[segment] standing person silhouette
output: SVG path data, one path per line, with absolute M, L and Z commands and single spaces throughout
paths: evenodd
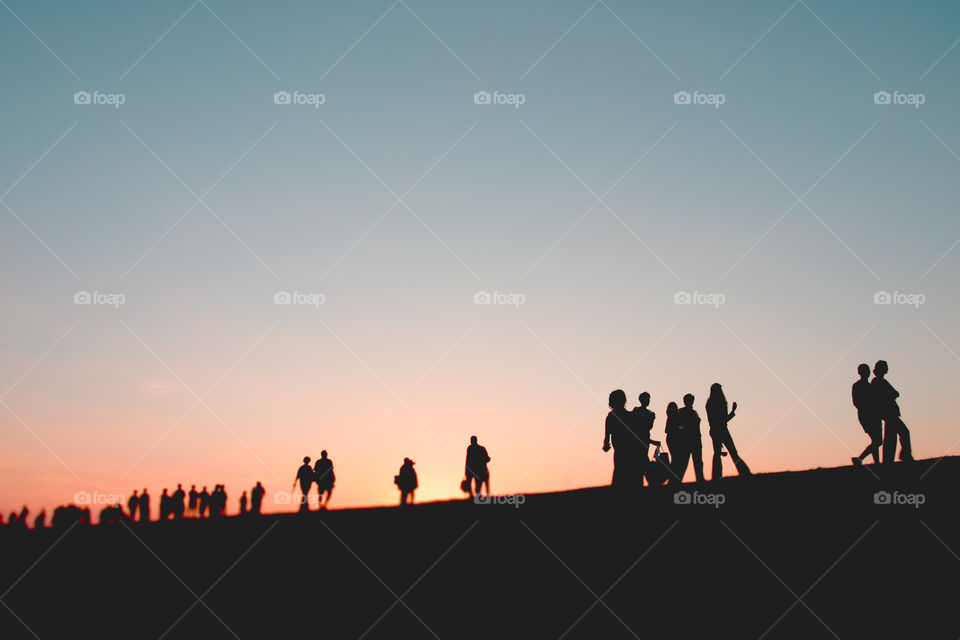
M 314 468 L 315 481 L 317 485 L 318 495 L 321 509 L 326 509 L 329 502 L 332 496 L 335 480 L 332 461 L 328 457 L 328 452 L 323 450 L 320 457 L 316 462 Z M 326 493 L 326 497 L 324 500 L 324 493 Z
M 191 514 L 196 513 L 198 502 L 199 496 L 199 492 L 197 492 L 195 484 L 193 484 L 188 494 L 188 509 Z
M 646 391 L 639 394 L 638 399 L 640 406 L 634 408 L 631 412 L 632 420 L 628 424 L 631 430 L 632 437 L 637 446 L 637 450 L 634 463 L 636 467 L 635 477 L 638 487 L 642 487 L 644 474 L 649 463 L 649 450 L 650 434 L 653 428 L 655 420 L 655 413 L 648 408 L 651 401 L 651 395 Z
M 871 442 L 859 456 L 852 457 L 853 465 L 862 465 L 863 461 L 868 455 L 872 455 L 874 464 L 880 463 L 880 450 L 883 439 L 883 430 L 882 419 L 879 414 L 874 390 L 869 381 L 870 367 L 866 364 L 859 364 L 858 369 L 859 379 L 852 386 L 852 401 L 857 410 L 858 420 L 865 433 L 871 438 Z
M 638 483 L 635 477 L 638 465 L 635 460 L 639 447 L 630 428 L 633 418 L 625 408 L 626 400 L 626 395 L 623 390 L 618 389 L 611 392 L 608 397 L 609 411 L 605 420 L 605 432 L 603 442 L 603 451 L 608 452 L 612 445 L 614 452 L 614 469 L 611 483 L 613 487 L 624 488 Z M 642 474 L 638 482 L 642 485 Z
M 678 416 L 682 429 L 684 445 L 681 451 L 685 456 L 679 460 L 674 457 L 675 471 L 679 483 L 685 474 L 689 460 L 692 459 L 697 483 L 704 481 L 704 469 L 702 453 L 702 440 L 700 428 L 701 418 L 693 407 L 695 397 L 689 393 L 683 396 L 684 406 L 679 409 Z
M 180 483 L 178 483 L 176 491 L 172 495 L 173 514 L 176 519 L 182 519 L 185 509 L 185 505 L 184 503 L 186 495 Z
M 205 485 L 202 489 L 198 496 L 199 512 L 198 514 L 200 518 L 205 518 L 205 512 L 207 512 L 209 516 L 210 504 L 210 495 Z
M 418 487 L 418 479 L 414 467 L 415 462 L 408 458 L 405 458 L 397 476 L 395 476 L 394 481 L 401 493 L 400 498 L 400 505 L 404 506 L 408 504 L 412 504 L 414 499 L 414 492 Z
M 486 485 L 486 493 L 489 498 L 490 494 L 489 475 L 488 464 L 491 459 L 485 447 L 479 445 L 477 436 L 471 436 L 470 444 L 467 449 L 465 463 L 465 473 L 468 484 L 470 488 L 470 496 L 479 495 L 483 486 Z
M 303 463 L 298 470 L 294 482 L 294 489 L 299 480 L 302 495 L 300 498 L 300 511 L 309 511 L 308 499 L 308 495 L 314 479 L 314 472 L 310 465 L 311 458 L 306 455 L 303 459 Z
M 670 480 L 670 484 L 678 484 L 682 482 L 683 473 L 680 469 L 681 460 L 685 471 L 689 453 L 686 449 L 687 440 L 684 433 L 685 427 L 679 414 L 679 407 L 674 401 L 667 404 L 665 430 L 667 447 L 670 453 L 672 474 Z
M 251 492 L 251 513 L 255 515 L 260 515 L 263 497 L 266 491 L 259 480 Z
M 244 490 L 239 500 L 239 505 L 240 509 L 239 514 L 242 516 L 247 514 L 247 495 L 245 490 Z
M 136 518 L 139 502 L 138 492 L 135 488 L 132 494 L 128 500 L 127 504 L 128 504 L 129 515 L 131 522 L 136 520 Z
M 728 422 L 734 418 L 737 406 L 736 402 L 732 402 L 732 410 L 728 411 L 727 402 L 720 383 L 714 383 L 710 389 L 710 395 L 706 403 L 706 409 L 714 451 L 713 456 L 712 480 L 719 480 L 722 476 L 722 451 L 725 446 L 735 464 L 739 475 L 751 475 L 751 471 L 744 461 L 740 458 L 728 428 Z
M 901 418 L 901 414 L 897 399 L 900 393 L 884 378 L 889 369 L 887 362 L 883 360 L 878 360 L 875 365 L 873 372 L 875 377 L 871 382 L 871 388 L 875 393 L 875 399 L 878 410 L 879 416 L 884 421 L 883 454 L 883 464 L 890 464 L 894 462 L 897 440 L 899 436 L 901 446 L 900 461 L 913 461 L 910 433 Z
M 146 488 L 144 488 L 139 498 L 139 502 L 140 522 L 148 522 L 150 519 L 150 497 Z

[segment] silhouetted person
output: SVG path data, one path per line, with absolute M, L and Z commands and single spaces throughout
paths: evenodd
M 162 521 L 167 520 L 171 512 L 171 499 L 167 492 L 167 488 L 164 488 L 160 497 L 159 512 L 159 519 Z
M 12 527 L 16 526 L 17 524 L 17 513 L 12 511 L 10 514 L 8 519 L 7 526 Z
M 712 480 L 719 480 L 722 476 L 722 451 L 725 446 L 736 466 L 739 475 L 751 475 L 749 468 L 744 461 L 740 458 L 728 428 L 728 422 L 735 417 L 737 402 L 732 403 L 732 410 L 728 412 L 728 405 L 720 383 L 714 383 L 710 389 L 710 395 L 706 403 L 706 409 L 714 451 L 713 457 Z
M 217 484 L 210 498 L 211 510 L 211 515 L 218 517 L 224 516 L 226 511 L 227 495 L 225 491 L 225 485 L 221 484 Z
M 176 491 L 172 495 L 172 511 L 175 519 L 180 519 L 184 516 L 185 506 L 184 502 L 186 496 L 181 484 L 178 483 Z
M 24 505 L 17 517 L 17 521 L 16 522 L 17 526 L 23 529 L 27 529 L 28 520 L 27 520 L 29 512 L 28 508 Z
M 246 491 L 243 491 L 241 496 L 239 500 L 239 504 L 240 510 L 239 512 L 241 516 L 246 515 L 247 511 L 247 496 Z
M 251 513 L 255 515 L 260 515 L 263 497 L 266 491 L 259 480 L 251 492 Z
M 150 519 L 150 498 L 147 490 L 145 487 L 140 495 L 139 502 L 140 522 L 148 522 Z
M 120 505 L 108 505 L 101 510 L 99 517 L 99 524 L 115 524 L 127 518 Z
M 314 480 L 317 485 L 318 498 L 321 510 L 326 508 L 332 496 L 335 480 L 335 476 L 332 462 L 328 457 L 327 451 L 323 450 L 319 459 L 317 459 L 314 468 Z M 323 497 L 326 493 L 326 498 Z
M 608 405 L 610 409 L 605 420 L 605 433 L 603 443 L 603 451 L 609 451 L 612 445 L 614 452 L 614 469 L 612 479 L 612 486 L 620 488 L 637 487 L 642 486 L 643 465 L 645 461 L 640 461 L 640 444 L 632 428 L 636 418 L 625 408 L 626 396 L 622 390 L 618 389 L 610 393 L 608 399 Z
M 190 490 L 188 494 L 188 509 L 190 513 L 196 513 L 197 507 L 198 509 L 199 492 L 196 491 L 195 485 L 192 485 Z
M 693 407 L 695 397 L 688 393 L 683 398 L 684 406 L 678 410 L 678 419 L 682 429 L 682 436 L 681 457 L 677 458 L 672 449 L 674 469 L 677 477 L 677 482 L 681 482 L 687 468 L 690 459 L 692 459 L 697 483 L 704 481 L 704 469 L 702 453 L 702 438 L 700 429 L 701 419 L 699 415 Z
M 137 512 L 139 504 L 139 499 L 137 490 L 135 489 L 130 497 L 127 501 L 130 520 L 133 521 L 136 519 Z
M 415 462 L 408 458 L 404 458 L 403 464 L 394 480 L 401 493 L 400 498 L 400 505 L 402 506 L 413 503 L 415 490 L 418 488 L 418 479 L 414 466 Z
M 314 472 L 310 465 L 311 458 L 306 455 L 303 459 L 303 463 L 298 470 L 293 484 L 295 489 L 297 482 L 299 482 L 302 494 L 300 498 L 300 510 L 305 511 L 309 510 L 308 501 L 308 495 L 314 479 Z
M 900 461 L 913 461 L 910 433 L 900 416 L 900 410 L 897 400 L 899 392 L 884 378 L 888 371 L 887 361 L 879 360 L 875 365 L 873 372 L 875 376 L 871 383 L 871 388 L 874 392 L 879 415 L 884 422 L 883 453 L 883 464 L 894 463 L 898 436 L 901 444 Z
M 859 364 L 858 372 L 861 378 L 852 385 L 852 402 L 857 409 L 859 422 L 865 433 L 871 438 L 871 442 L 860 455 L 852 458 L 853 465 L 861 465 L 863 461 L 868 455 L 872 455 L 875 464 L 880 463 L 880 449 L 883 439 L 883 427 L 875 396 L 875 392 L 869 381 L 870 367 L 866 364 Z
M 650 436 L 655 420 L 655 413 L 649 409 L 651 398 L 649 392 L 642 392 L 638 398 L 640 406 L 634 408 L 631 412 L 633 419 L 630 425 L 633 431 L 634 437 L 639 447 L 638 463 L 640 476 L 638 480 L 642 487 L 643 475 L 650 461 L 649 456 Z
M 199 518 L 205 518 L 205 512 L 209 514 L 210 504 L 210 495 L 207 490 L 207 486 L 203 486 L 202 490 L 198 496 L 199 512 Z
M 682 482 L 682 475 L 678 470 L 679 460 L 684 459 L 684 466 L 689 455 L 685 450 L 686 443 L 683 432 L 684 428 L 680 417 L 678 405 L 674 401 L 667 404 L 665 430 L 667 447 L 670 453 L 672 462 L 671 467 L 673 472 L 670 480 L 671 484 Z
M 479 445 L 477 436 L 471 436 L 470 444 L 466 450 L 465 471 L 466 478 L 470 489 L 470 496 L 479 495 L 483 486 L 486 486 L 486 495 L 490 496 L 489 473 L 488 464 L 491 460 L 485 447 Z
M 44 510 L 42 510 L 35 519 L 34 524 L 34 529 L 41 529 L 45 528 L 45 521 L 46 515 Z

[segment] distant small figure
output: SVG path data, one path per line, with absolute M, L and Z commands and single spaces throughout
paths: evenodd
M 120 505 L 108 505 L 101 510 L 99 517 L 99 524 L 104 525 L 115 524 L 127 519 Z
M 335 476 L 332 462 L 328 457 L 328 452 L 323 450 L 319 459 L 317 459 L 314 468 L 314 480 L 317 484 L 317 488 L 319 503 L 321 509 L 326 509 L 332 496 L 335 480 Z
M 890 464 L 894 462 L 898 436 L 901 444 L 900 461 L 913 461 L 910 433 L 902 419 L 900 409 L 897 400 L 899 393 L 885 377 L 889 370 L 887 362 L 883 360 L 878 360 L 875 365 L 873 372 L 875 376 L 871 383 L 871 388 L 875 393 L 875 400 L 877 404 L 878 412 L 884 423 L 883 452 L 883 464 Z
M 198 496 L 199 512 L 198 514 L 201 519 L 205 517 L 205 513 L 209 514 L 210 504 L 210 496 L 205 485 Z
M 174 518 L 178 520 L 183 518 L 185 510 L 185 505 L 184 503 L 186 495 L 180 483 L 178 483 L 177 488 L 172 495 L 172 511 Z
M 263 497 L 266 491 L 259 480 L 251 492 L 251 513 L 255 515 L 260 515 Z
M 712 480 L 719 480 L 722 476 L 722 451 L 725 446 L 735 464 L 739 475 L 753 475 L 744 461 L 740 458 L 728 428 L 728 422 L 734 418 L 737 406 L 736 402 L 732 402 L 732 410 L 728 413 L 727 402 L 720 383 L 714 383 L 710 389 L 710 395 L 706 403 L 706 409 L 714 450 L 713 459 Z
M 486 495 L 490 497 L 490 489 L 488 464 L 491 459 L 485 447 L 478 444 L 478 439 L 475 435 L 470 438 L 470 444 L 467 449 L 466 453 L 465 468 L 465 474 L 470 496 L 480 495 L 482 489 L 485 485 L 486 491 Z
M 642 486 L 643 476 L 650 462 L 649 454 L 650 434 L 653 428 L 656 414 L 648 408 L 652 399 L 648 392 L 643 392 L 637 397 L 641 405 L 631 410 L 632 421 L 631 425 L 636 443 L 639 448 L 638 459 L 640 477 L 638 478 L 639 486 Z
M 35 519 L 34 524 L 34 530 L 45 529 L 45 521 L 46 517 L 45 510 L 42 510 Z
M 139 501 L 140 521 L 143 522 L 150 522 L 150 497 L 146 488 L 145 487 L 140 495 Z
M 172 513 L 171 497 L 168 494 L 167 488 L 163 488 L 160 498 L 159 509 L 159 520 L 162 521 L 167 520 Z
M 241 516 L 246 515 L 247 511 L 247 495 L 246 491 L 243 491 L 241 496 L 239 500 L 239 505 L 240 509 L 239 513 Z
M 308 495 L 314 479 L 314 472 L 310 465 L 311 458 L 308 456 L 303 457 L 303 463 L 298 470 L 293 485 L 294 490 L 299 480 L 301 490 L 300 503 L 300 511 L 309 511 L 308 499 Z
M 23 506 L 19 514 L 18 514 L 16 523 L 19 528 L 23 529 L 27 529 L 28 521 L 28 517 L 29 511 L 27 506 Z
M 852 385 L 852 401 L 857 410 L 858 420 L 865 433 L 871 438 L 871 442 L 859 456 L 852 457 L 853 465 L 862 465 L 863 461 L 868 455 L 872 455 L 874 464 L 880 464 L 880 450 L 883 439 L 883 428 L 882 419 L 879 413 L 875 396 L 875 392 L 869 381 L 870 367 L 866 364 L 860 364 L 858 368 L 859 379 Z
M 128 500 L 127 504 L 128 504 L 129 517 L 132 522 L 136 519 L 137 512 L 139 505 L 139 500 L 138 493 L 136 489 L 134 489 L 132 494 Z
M 684 426 L 680 417 L 678 405 L 674 402 L 669 402 L 666 409 L 666 422 L 665 427 L 666 441 L 672 461 L 670 484 L 682 483 L 682 475 L 679 471 L 679 462 L 682 458 L 686 467 L 686 459 L 690 456 L 685 450 Z
M 196 491 L 196 487 L 194 483 L 191 488 L 188 494 L 188 512 L 195 515 L 197 512 L 199 496 L 200 494 Z
M 400 498 L 400 505 L 403 506 L 413 503 L 415 490 L 418 488 L 418 480 L 413 461 L 409 458 L 404 458 L 403 464 L 400 469 L 398 475 L 395 476 L 394 481 L 401 493 Z
M 7 526 L 12 527 L 16 526 L 17 524 L 17 513 L 12 511 L 10 514 L 8 519 Z
M 695 396 L 689 393 L 683 396 L 684 406 L 678 410 L 678 420 L 682 426 L 683 442 L 680 452 L 681 456 L 679 460 L 675 453 L 673 458 L 676 474 L 681 482 L 687 468 L 690 459 L 692 459 L 694 467 L 696 482 L 704 482 L 704 469 L 702 453 L 702 438 L 700 429 L 701 419 L 698 413 L 693 407 Z
M 212 516 L 219 517 L 225 516 L 226 511 L 227 497 L 225 490 L 225 485 L 221 484 L 217 484 L 209 499 L 210 507 L 210 512 Z

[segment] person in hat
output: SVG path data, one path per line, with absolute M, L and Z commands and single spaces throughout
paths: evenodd
M 394 480 L 401 493 L 400 498 L 400 505 L 402 506 L 413 503 L 414 496 L 414 492 L 418 487 L 418 480 L 413 461 L 409 458 L 404 458 L 403 464 Z

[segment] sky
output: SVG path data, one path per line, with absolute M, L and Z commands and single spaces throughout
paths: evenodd
M 230 506 L 259 479 L 268 488 L 264 511 L 290 511 L 290 487 L 301 458 L 328 451 L 337 475 L 332 507 L 394 504 L 398 495 L 392 480 L 405 456 L 417 461 L 420 501 L 460 497 L 465 447 L 473 434 L 488 448 L 494 494 L 540 492 L 609 484 L 613 457 L 601 449 L 608 391 L 650 392 L 660 437 L 666 404 L 692 392 L 701 415 L 710 384 L 718 381 L 740 408 L 730 430 L 755 473 L 845 465 L 868 444 L 849 399 L 858 363 L 887 359 L 917 458 L 957 454 L 960 435 L 948 402 L 957 389 L 960 153 L 960 8 L 949 2 L 900 3 L 539 1 L 474 3 L 413 0 L 348 2 L 2 2 L 0 8 L 0 147 L 0 468 L 0 512 L 47 509 L 84 499 L 93 509 L 145 486 L 156 499 L 164 487 L 226 484 Z

